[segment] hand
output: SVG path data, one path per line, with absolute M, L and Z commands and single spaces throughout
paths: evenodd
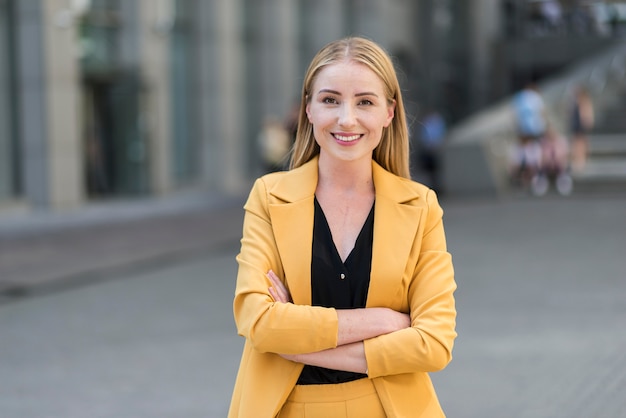
M 291 296 L 288 290 L 282 282 L 274 272 L 271 270 L 266 274 L 272 285 L 269 289 L 269 292 L 276 302 L 288 303 L 292 302 Z

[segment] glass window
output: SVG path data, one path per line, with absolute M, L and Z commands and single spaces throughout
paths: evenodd
M 93 198 L 143 194 L 149 192 L 148 169 L 148 158 L 141 126 L 141 83 L 137 62 L 127 60 L 128 56 L 139 57 L 136 26 L 135 4 L 118 0 L 92 0 L 81 19 L 80 26 L 81 67 L 83 83 L 83 123 L 85 158 L 86 163 L 85 182 L 88 195 Z
M 118 33 L 121 21 L 117 1 L 113 0 L 94 0 L 90 2 L 85 14 L 82 16 L 80 28 L 80 46 L 82 54 L 82 61 L 83 71 L 90 73 L 104 73 L 114 70 L 118 60 L 119 44 L 119 38 Z

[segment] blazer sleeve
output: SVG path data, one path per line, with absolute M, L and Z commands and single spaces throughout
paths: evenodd
M 335 309 L 275 302 L 269 292 L 270 282 L 266 275 L 271 268 L 280 278 L 284 277 L 281 259 L 274 236 L 268 209 L 268 195 L 264 177 L 256 181 L 244 207 L 245 211 L 240 251 L 236 258 L 238 265 L 237 280 L 233 305 L 235 321 L 239 334 L 248 340 L 257 351 L 287 354 L 297 354 L 317 351 L 337 347 L 338 319 Z
M 411 327 L 406 329 L 367 340 L 364 343 L 369 375 L 371 378 L 404 373 L 437 371 L 442 369 L 451 361 L 453 344 L 457 334 L 455 330 L 456 316 L 454 293 L 456 286 L 451 256 L 447 249 L 442 217 L 443 212 L 433 191 L 429 191 L 426 196 L 427 204 L 427 211 L 423 227 L 419 227 L 413 251 L 418 251 L 416 262 L 407 269 L 408 274 L 412 274 L 407 293 L 411 319 Z

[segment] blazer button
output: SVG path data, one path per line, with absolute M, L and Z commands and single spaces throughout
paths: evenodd
M 343 280 L 345 279 L 345 274 L 343 273 L 340 274 L 340 279 Z

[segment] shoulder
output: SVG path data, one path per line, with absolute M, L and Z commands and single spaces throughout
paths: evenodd
M 414 192 L 416 194 L 417 198 L 410 203 L 417 206 L 423 206 L 432 209 L 434 208 L 440 211 L 440 207 L 437 194 L 434 190 L 427 186 L 414 180 L 402 179 L 407 183 L 407 187 L 411 188 Z
M 314 193 L 317 182 L 317 160 L 313 160 L 297 168 L 287 171 L 275 172 L 264 175 L 256 180 L 252 193 L 262 193 L 267 198 L 276 203 L 283 202 L 294 202 L 311 197 Z
M 411 190 L 415 193 L 417 197 L 425 200 L 429 193 L 434 193 L 434 191 L 429 187 L 417 181 L 396 176 L 397 180 L 405 187 Z
M 425 185 L 411 179 L 400 177 L 386 170 L 377 164 L 374 164 L 374 182 L 377 198 L 381 197 L 390 199 L 399 203 L 415 205 L 423 205 L 429 200 L 429 196 L 435 192 Z
M 293 173 L 290 171 L 281 171 L 269 173 L 257 178 L 254 183 L 250 192 L 250 197 L 256 196 L 258 198 L 263 197 L 263 200 L 266 200 L 268 196 L 281 182 L 288 181 L 290 177 L 293 177 Z
M 287 178 L 294 175 L 292 171 L 275 171 L 277 172 L 272 172 L 264 175 L 258 178 L 255 183 L 262 183 L 265 187 L 270 188 L 281 181 L 282 179 Z

